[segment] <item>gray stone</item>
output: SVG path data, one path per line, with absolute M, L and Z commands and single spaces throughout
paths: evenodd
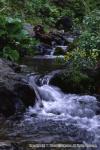
M 34 89 L 29 85 L 25 79 L 26 82 L 24 82 L 24 80 L 25 76 L 21 75 L 20 73 L 16 73 L 12 67 L 10 66 L 13 66 L 13 63 L 10 62 L 2 59 L 0 59 L 0 113 L 7 117 L 8 117 L 19 111 L 23 111 L 26 107 L 31 106 L 33 106 L 35 103 L 36 95 Z

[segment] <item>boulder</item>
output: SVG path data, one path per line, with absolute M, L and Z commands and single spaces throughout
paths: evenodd
M 83 94 L 89 94 L 93 93 L 91 94 L 95 93 L 95 86 L 94 79 L 86 74 L 86 72 L 84 73 L 82 73 L 74 75 L 74 79 L 72 76 L 72 72 L 71 74 L 69 70 L 64 70 L 62 71 L 61 71 L 57 73 L 51 78 L 50 83 L 50 84 L 58 87 L 61 88 L 62 91 L 66 93 L 70 93 Z
M 21 103 L 20 99 L 17 99 L 16 95 L 10 90 L 4 86 L 1 86 L 0 89 L 0 113 L 4 115 L 6 117 L 8 117 L 12 115 L 17 112 L 19 108 L 20 112 L 21 110 L 25 110 L 24 109 L 23 105 L 21 108 Z
M 68 48 L 68 46 L 57 46 L 55 49 L 54 55 L 63 55 L 67 52 Z
M 27 84 L 25 83 L 17 83 L 16 82 L 15 87 L 14 89 L 17 94 L 17 95 L 21 100 L 23 103 L 25 107 L 32 106 L 35 104 L 35 99 L 36 97 L 34 89 Z
M 14 64 L 8 61 L 1 59 L 0 60 L 0 113 L 7 117 L 8 117 L 20 111 L 24 111 L 26 107 L 31 106 L 33 106 L 35 103 L 36 96 L 33 88 L 31 88 L 25 79 L 24 75 L 19 74 L 21 73 L 16 73 L 16 66 L 18 72 L 18 65 L 14 65 Z
M 61 90 L 64 92 L 67 92 L 68 86 L 63 73 L 62 71 L 60 72 L 58 72 L 54 74 L 50 80 L 49 84 L 50 82 L 50 84 L 58 87 L 62 89 Z
M 71 30 L 73 25 L 72 18 L 68 16 L 64 16 L 59 19 L 57 21 L 55 25 L 56 28 L 59 29 L 63 29 L 65 31 L 70 31 Z
M 46 33 L 44 30 L 44 27 L 42 25 L 38 25 L 34 27 L 34 30 L 36 39 L 40 40 L 40 42 L 44 43 L 50 46 L 53 46 L 53 43 L 60 44 L 58 45 L 62 44 L 63 38 L 62 36 L 63 34 L 59 32 L 60 31 Z
M 52 54 L 57 55 L 63 55 L 65 54 L 67 50 L 75 48 L 73 47 L 76 46 L 76 42 L 75 44 L 76 38 L 79 36 L 75 34 L 77 33 L 74 33 L 68 30 L 67 32 L 64 32 L 64 30 L 54 30 L 47 33 L 44 31 L 44 27 L 42 25 L 38 25 L 34 27 L 35 37 L 35 38 L 39 40 L 40 42 L 41 43 L 37 44 L 35 50 L 36 48 L 35 54 L 38 55 L 48 55 Z M 65 25 L 67 24 L 66 22 Z M 54 52 L 55 49 L 55 54 Z
M 50 55 L 52 51 L 52 47 L 51 46 L 44 43 L 41 43 L 36 46 L 37 54 L 40 55 Z
M 42 42 L 48 45 L 52 45 L 52 38 L 49 34 L 45 33 L 44 28 L 42 25 L 37 25 L 34 27 L 35 37 L 37 39 L 41 41 L 39 42 Z

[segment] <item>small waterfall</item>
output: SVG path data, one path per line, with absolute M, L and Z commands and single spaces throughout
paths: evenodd
M 53 86 L 49 85 L 49 82 L 52 77 L 61 70 L 57 70 L 59 71 L 54 71 L 51 73 L 41 78 L 38 78 L 40 85 L 41 86 L 37 86 L 35 82 L 35 78 L 37 77 L 31 76 L 29 78 L 29 83 L 34 89 L 37 96 L 37 100 L 40 104 L 43 103 L 43 110 L 47 113 L 56 113 L 57 110 L 58 114 L 62 114 L 66 116 L 67 115 L 71 115 L 73 117 L 77 116 L 78 117 L 85 118 L 83 117 L 91 118 L 96 115 L 96 111 L 98 111 L 98 103 L 99 103 L 95 97 L 87 95 L 81 96 L 74 94 L 66 94 L 62 92 L 60 88 Z
M 36 93 L 40 104 L 42 100 L 43 107 L 39 109 L 39 105 L 37 103 L 36 106 L 34 108 L 30 107 L 26 114 L 27 117 L 37 115 L 37 118 L 43 118 L 41 119 L 51 120 L 57 122 L 63 121 L 65 124 L 65 126 L 71 127 L 69 126 L 73 125 L 80 130 L 85 130 L 87 134 L 89 133 L 93 134 L 94 139 L 92 142 L 89 138 L 88 141 L 94 143 L 94 144 L 98 144 L 100 139 L 100 115 L 96 115 L 96 113 L 100 108 L 98 107 L 98 103 L 97 99 L 93 96 L 85 95 L 82 96 L 74 94 L 66 94 L 62 92 L 60 88 L 53 86 L 49 85 L 49 82 L 50 78 L 57 72 L 53 72 L 53 73 L 48 75 L 43 78 L 41 78 L 41 86 L 36 86 L 36 84 L 34 82 L 34 78 L 32 77 L 30 77 L 30 85 L 34 87 L 35 85 L 36 89 Z M 82 133 L 80 134 L 84 135 L 82 138 L 86 138 L 85 135 Z M 77 135 L 77 138 L 80 138 L 81 135 Z M 84 140 L 83 142 L 87 143 L 88 142 Z M 68 131 L 71 132 L 73 131 Z
M 52 72 L 46 75 L 39 79 L 41 85 L 49 85 L 49 82 L 54 75 L 58 74 L 61 70 L 55 70 L 57 71 L 52 71 Z
M 39 90 L 35 82 L 35 77 L 34 76 L 30 76 L 29 79 L 29 85 L 34 89 L 36 96 L 37 102 L 39 105 L 39 107 L 43 107 L 41 98 L 39 92 Z

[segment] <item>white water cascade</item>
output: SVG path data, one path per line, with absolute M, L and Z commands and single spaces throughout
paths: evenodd
M 34 113 L 38 118 L 55 121 L 63 121 L 65 124 L 65 126 L 71 125 L 75 125 L 76 126 L 80 129 L 80 128 L 86 130 L 86 132 L 89 132 L 94 134 L 94 139 L 92 142 L 92 144 L 99 143 L 100 139 L 100 115 L 97 115 L 96 113 L 98 109 L 100 109 L 98 105 L 99 103 L 96 98 L 97 97 L 87 95 L 79 96 L 81 95 L 71 94 L 66 94 L 61 91 L 58 87 L 52 86 L 48 84 L 44 84 L 38 87 L 37 88 L 39 93 L 43 104 L 43 108 L 40 108 L 37 102 L 36 105 L 36 106 L 32 108 L 31 106 L 26 114 L 26 121 L 27 119 L 31 121 L 32 121 L 32 118 L 29 119 L 29 116 L 33 115 L 34 117 Z M 31 85 L 32 83 L 32 77 L 31 79 Z M 49 83 L 48 81 L 47 83 Z

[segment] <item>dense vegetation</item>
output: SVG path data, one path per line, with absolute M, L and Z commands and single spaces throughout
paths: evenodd
M 20 1 L 16 0 L 15 1 L 11 0 L 1 0 L 0 3 L 0 56 L 9 59 L 13 61 L 18 61 L 23 55 L 24 54 L 30 55 L 34 55 L 34 46 L 40 41 L 38 41 L 34 38 L 32 38 L 29 34 L 23 27 L 25 23 L 29 23 L 33 25 L 34 26 L 39 24 L 43 25 L 46 31 L 48 31 L 54 28 L 55 28 L 55 24 L 57 20 L 63 16 L 68 16 L 72 18 L 73 22 L 73 30 L 79 30 L 81 34 L 79 38 L 74 44 L 74 48 L 69 51 L 65 54 L 65 61 L 69 62 L 70 60 L 70 67 L 69 71 L 71 74 L 71 80 L 73 80 L 80 83 L 81 77 L 87 79 L 88 80 L 87 76 L 80 72 L 83 71 L 81 70 L 95 68 L 97 62 L 100 58 L 100 10 L 99 12 L 100 5 L 100 1 L 98 0 L 61 0 L 63 1 L 55 0 L 29 0 L 31 1 L 24 0 Z

